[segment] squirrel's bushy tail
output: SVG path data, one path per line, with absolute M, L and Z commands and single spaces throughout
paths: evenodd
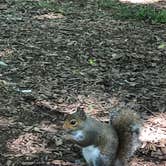
M 140 145 L 139 136 L 141 124 L 140 118 L 138 114 L 134 111 L 129 109 L 120 109 L 114 108 L 110 113 L 110 122 L 117 132 L 119 139 L 119 146 L 117 156 L 117 160 L 115 165 L 120 166 L 128 165 L 127 163 L 129 159 Z

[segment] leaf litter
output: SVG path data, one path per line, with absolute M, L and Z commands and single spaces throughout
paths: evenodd
M 14 0 L 7 7 L 3 7 L 0 16 L 0 40 L 1 44 L 0 51 L 1 62 L 8 64 L 8 68 L 0 68 L 0 79 L 2 83 L 0 86 L 0 103 L 1 101 L 0 125 L 1 143 L 0 164 L 7 165 L 81 165 L 77 161 L 82 159 L 79 147 L 75 145 L 66 143 L 63 139 L 64 132 L 62 126 L 65 114 L 73 112 L 78 106 L 82 106 L 88 114 L 95 117 L 99 120 L 109 122 L 109 109 L 116 105 L 134 109 L 139 112 L 144 120 L 144 133 L 142 138 L 143 146 L 135 157 L 131 162 L 131 165 L 165 165 L 165 123 L 166 119 L 165 115 L 166 91 L 166 62 L 165 55 L 166 51 L 163 44 L 166 39 L 164 24 L 150 24 L 142 22 L 126 21 L 114 20 L 108 12 L 103 13 L 102 11 L 95 13 L 94 6 L 90 4 L 82 8 L 73 2 L 68 6 L 66 13 L 61 14 L 36 6 L 37 1 L 26 1 L 22 4 Z M 10 86 L 17 86 L 18 89 L 25 90 L 30 90 L 30 93 L 20 93 Z M 60 3 L 69 4 L 65 1 Z

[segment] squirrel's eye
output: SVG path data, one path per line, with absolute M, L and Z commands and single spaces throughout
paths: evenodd
M 77 123 L 78 122 L 74 119 L 70 121 L 71 126 L 72 125 L 76 125 Z

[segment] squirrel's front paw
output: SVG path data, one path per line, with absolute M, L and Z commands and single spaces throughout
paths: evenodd
M 76 130 L 78 131 L 73 131 L 71 134 L 74 140 L 79 141 L 83 141 L 85 138 L 84 133 L 80 130 Z

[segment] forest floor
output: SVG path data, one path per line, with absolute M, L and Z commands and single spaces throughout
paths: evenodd
M 153 166 L 157 165 L 162 166 L 166 165 L 166 64 L 166 24 L 158 23 L 151 23 L 147 21 L 139 21 L 127 19 L 123 20 L 113 18 L 111 10 L 98 9 L 92 2 L 72 1 L 53 1 L 27 0 L 13 0 L 0 3 L 0 118 L 0 165 L 5 166 L 33 166 L 78 165 L 82 159 L 80 148 L 75 145 L 67 143 L 63 140 L 63 136 L 64 132 L 61 127 L 66 114 L 71 112 L 80 105 L 85 108 L 87 114 L 91 115 L 104 122 L 108 121 L 110 108 L 116 105 L 133 109 L 140 113 L 141 117 L 144 121 L 144 132 L 142 140 L 143 144 L 131 161 L 131 166 Z M 61 8 L 57 8 L 57 4 L 61 6 Z

